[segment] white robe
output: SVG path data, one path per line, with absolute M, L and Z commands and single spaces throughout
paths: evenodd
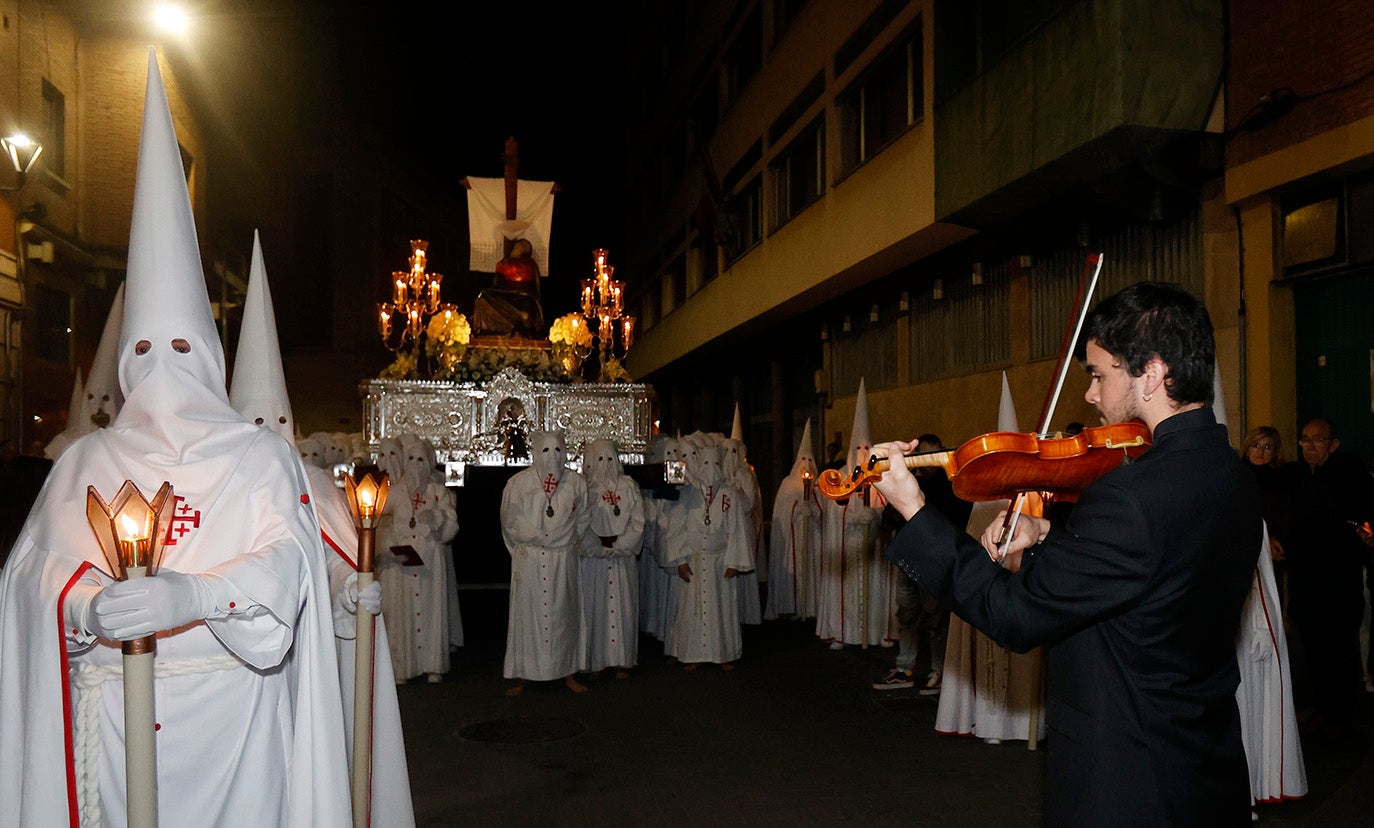
M 958 616 L 950 613 L 941 689 L 934 730 L 939 733 L 1002 740 L 1029 740 L 1032 713 L 1037 720 L 1036 741 L 1042 740 L 1047 732 L 1043 712 L 1043 684 L 1040 680 L 1043 664 L 1040 651 L 1024 654 L 1013 653 L 998 646 Z M 980 537 L 986 528 L 1007 505 L 1007 501 L 974 503 L 967 526 L 969 535 Z
M 162 825 L 200 825 L 216 814 L 246 825 L 348 825 L 350 801 L 337 663 L 330 616 L 325 554 L 304 471 L 293 447 L 271 432 L 246 423 L 225 425 L 178 465 L 125 448 L 126 437 L 113 427 L 93 432 L 75 443 L 58 460 L 0 579 L 0 802 L 5 802 L 7 825 L 48 826 L 69 824 L 69 795 L 82 811 L 83 821 L 122 825 L 126 819 L 120 648 L 116 643 L 78 638 L 58 625 L 68 588 L 77 581 L 111 582 L 90 565 L 103 560 L 85 520 L 86 485 L 93 485 L 108 499 L 129 478 L 150 498 L 168 477 L 179 499 L 163 566 L 186 574 L 214 570 L 245 598 L 249 609 L 220 619 L 193 623 L 158 635 L 156 689 L 159 816 Z M 69 754 L 62 733 L 74 734 Z M 70 693 L 72 716 L 63 701 Z
M 588 641 L 588 670 L 595 672 L 611 667 L 632 667 L 637 663 L 638 625 L 638 555 L 642 545 L 645 523 L 644 504 L 637 483 L 627 475 L 621 475 L 610 483 L 588 479 L 588 503 L 589 529 L 582 544 L 579 587 Z M 603 536 L 616 538 L 609 548 L 600 543 Z
M 547 496 L 538 469 L 532 466 L 512 475 L 503 492 L 501 514 L 502 535 L 512 560 L 507 639 L 503 675 L 507 678 L 543 681 L 563 678 L 586 668 L 586 641 L 579 597 L 579 543 L 588 526 L 585 478 L 580 474 L 567 469 L 552 494 Z
M 390 619 L 389 642 L 396 680 L 403 681 L 422 674 L 444 674 L 450 669 L 450 600 L 448 571 L 452 565 L 448 544 L 458 531 L 457 520 L 446 491 L 442 485 L 426 478 L 416 491 L 392 490 L 378 533 L 377 546 L 380 580 L 383 586 L 383 612 Z M 390 552 L 391 546 L 412 546 L 424 562 L 419 566 L 403 566 L 399 557 Z
M 769 568 L 767 608 L 764 615 L 766 619 L 788 618 L 799 619 L 815 617 L 815 591 L 822 533 L 820 496 L 813 485 L 809 499 L 805 496 L 802 482 L 799 476 L 788 476 L 780 485 L 774 503 L 770 527 L 768 564 Z
M 652 492 L 644 496 L 646 516 L 643 546 L 639 563 L 640 603 L 640 629 L 662 642 L 666 642 L 676 611 L 676 600 L 679 580 L 674 567 L 667 565 L 667 524 L 672 510 L 678 507 L 679 501 L 662 497 L 654 497 Z
M 890 645 L 896 638 L 890 634 L 893 616 L 893 590 L 892 567 L 876 546 L 879 538 L 881 511 L 862 504 L 857 496 L 842 504 L 828 500 L 823 507 L 823 524 L 820 567 L 817 589 L 817 635 L 824 641 L 847 644 Z
M 400 712 L 384 617 L 376 616 L 373 652 L 372 795 L 371 804 L 372 824 L 379 826 L 413 826 L 415 822 Z M 330 473 L 317 466 L 305 466 L 329 561 L 328 568 L 331 595 L 335 595 L 349 575 L 357 571 L 357 531 L 345 497 Z M 356 655 L 356 616 L 350 613 L 344 618 L 336 608 L 333 613 L 348 760 L 352 767 L 354 720 L 354 690 Z
M 706 494 L 696 484 L 684 485 L 678 506 L 670 511 L 666 539 L 665 562 L 674 569 L 686 562 L 692 570 L 689 583 L 678 578 L 676 605 L 665 653 L 687 663 L 711 662 L 728 663 L 738 659 L 742 652 L 742 636 L 737 591 L 738 577 L 724 578 L 727 567 L 743 572 L 754 565 L 748 547 L 748 520 L 735 492 L 724 486 L 711 487 Z
M 762 526 L 761 496 L 756 477 L 752 469 L 745 465 L 728 482 L 740 495 L 745 510 L 748 542 L 751 560 L 750 569 L 738 575 L 737 594 L 739 599 L 741 623 L 757 625 L 763 621 L 759 584 L 767 579 L 767 571 L 760 568 L 759 562 L 766 550 L 761 546 Z
M 1252 798 L 1260 803 L 1300 798 L 1309 791 L 1292 695 L 1290 665 L 1266 527 L 1252 588 L 1242 613 L 1237 639 L 1237 657 L 1241 678 L 1236 697 L 1241 716 L 1241 731 L 1250 772 Z

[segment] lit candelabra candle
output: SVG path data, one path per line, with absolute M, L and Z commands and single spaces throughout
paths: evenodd
M 379 330 L 382 337 L 387 339 L 390 335 L 392 330 L 391 317 L 393 312 L 392 307 L 385 303 L 379 303 L 378 307 L 379 313 Z

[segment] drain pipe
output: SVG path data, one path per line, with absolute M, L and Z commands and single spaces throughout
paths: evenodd
M 1239 408 L 1240 434 L 1243 438 L 1248 432 L 1248 384 L 1247 331 L 1248 327 L 1245 274 L 1245 252 L 1243 230 L 1243 224 L 1238 206 L 1232 205 L 1232 211 L 1236 228 L 1236 233 L 1238 260 L 1238 332 L 1239 354 Z

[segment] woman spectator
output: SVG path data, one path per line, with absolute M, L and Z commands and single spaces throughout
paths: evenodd
M 1267 425 L 1254 428 L 1246 436 L 1238 453 L 1255 473 L 1261 492 L 1263 515 L 1269 530 L 1271 554 L 1283 609 L 1286 616 L 1288 601 L 1285 558 L 1283 544 L 1289 529 L 1291 495 L 1288 487 L 1280 435 L 1276 428 Z

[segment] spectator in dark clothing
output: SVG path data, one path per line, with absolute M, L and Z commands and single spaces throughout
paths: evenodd
M 1289 568 L 1290 611 L 1307 656 L 1314 707 L 1309 725 L 1340 729 L 1350 722 L 1361 679 L 1359 632 L 1363 609 L 1362 574 L 1369 520 L 1374 519 L 1374 481 L 1357 458 L 1339 450 L 1340 441 L 1331 421 L 1317 417 L 1303 427 L 1299 441 L 1304 461 L 1292 465 L 1291 484 L 1292 500 L 1291 529 L 1284 545 Z
M 1287 566 L 1283 544 L 1291 529 L 1291 515 L 1290 470 L 1283 454 L 1281 437 L 1276 427 L 1264 425 L 1254 428 L 1245 437 L 1239 451 L 1240 456 L 1255 474 L 1260 487 L 1263 514 L 1270 533 L 1271 554 L 1276 582 L 1280 592 L 1282 608 L 1286 616 L 1288 608 Z

